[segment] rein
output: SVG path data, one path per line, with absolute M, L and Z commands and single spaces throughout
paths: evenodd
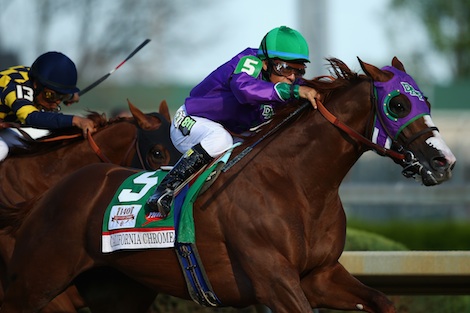
M 316 103 L 319 111 L 325 119 L 335 126 L 347 133 L 348 135 L 366 145 L 378 153 L 379 155 L 386 156 L 402 161 L 411 157 L 407 154 L 404 154 L 388 149 L 376 144 L 342 122 L 330 112 L 326 108 L 320 100 L 316 99 Z M 244 157 L 253 150 L 255 146 L 276 132 L 287 123 L 306 109 L 311 106 L 310 102 L 306 101 L 294 111 L 250 146 L 247 147 L 240 153 L 231 160 L 222 168 L 222 172 L 226 172 Z
M 330 123 L 347 133 L 351 137 L 357 140 L 366 145 L 375 151 L 382 156 L 388 156 L 395 159 L 400 160 L 404 160 L 406 157 L 406 155 L 383 147 L 379 145 L 374 143 L 356 131 L 340 121 L 339 119 L 330 112 L 329 112 L 320 100 L 316 99 L 316 103 L 319 111 Z
M 87 138 L 90 145 L 93 150 L 102 161 L 106 163 L 113 163 L 101 150 L 95 141 L 90 133 L 87 133 Z M 123 165 L 125 160 L 127 159 L 133 147 L 137 148 L 136 149 L 136 153 L 139 155 L 139 159 L 143 168 L 145 168 L 141 157 L 138 148 L 138 142 L 137 133 L 136 133 L 123 158 L 120 163 L 120 165 Z
M 92 136 L 91 133 L 87 133 L 87 139 L 90 146 L 93 151 L 99 157 L 102 162 L 109 163 L 113 163 L 101 150 Z M 129 155 L 133 147 L 136 147 L 136 150 L 139 155 L 139 159 L 143 167 L 143 162 L 138 149 L 138 144 L 137 135 L 134 137 L 132 142 L 122 160 L 119 165 L 122 165 Z M 81 134 L 75 134 L 73 135 L 69 135 L 57 136 L 57 137 L 38 140 L 40 142 L 51 142 L 64 140 L 77 138 L 83 135 Z
M 247 147 L 240 153 L 231 160 L 222 168 L 222 172 L 225 172 L 238 162 L 250 152 L 252 151 L 254 147 L 267 138 L 279 130 L 283 126 L 306 109 L 312 105 L 308 102 L 304 102 L 304 103 L 291 113 L 278 124 L 270 130 L 255 142 L 251 145 Z
M 348 135 L 369 147 L 381 156 L 387 156 L 398 161 L 403 167 L 402 173 L 406 178 L 414 177 L 415 175 L 420 173 L 423 167 L 419 161 L 411 151 L 405 149 L 408 145 L 419 137 L 428 132 L 438 130 L 437 127 L 429 127 L 417 133 L 407 140 L 405 146 L 398 144 L 394 139 L 392 146 L 397 147 L 397 151 L 385 148 L 373 142 L 357 132 L 337 119 L 334 115 L 329 112 L 320 100 L 316 99 L 318 109 L 323 116 L 331 123 L 348 134 Z M 374 85 L 372 81 L 371 88 L 371 102 L 375 108 L 378 104 L 376 96 L 375 98 Z M 390 138 L 392 138 L 389 133 L 380 115 L 376 112 L 377 117 Z
M 101 160 L 102 161 L 106 163 L 112 163 L 108 157 L 102 152 L 99 146 L 98 146 L 90 133 L 87 133 L 87 138 L 90 146 L 95 153 Z M 77 138 L 83 135 L 81 134 L 75 134 L 71 135 L 66 135 L 43 139 L 37 141 L 41 142 L 52 142 L 64 140 Z
M 90 132 L 87 132 L 87 138 L 90 145 L 93 150 L 102 161 L 106 163 L 112 163 L 108 157 L 107 158 L 96 143 L 92 136 Z
M 409 164 L 413 163 L 414 155 L 410 152 L 402 153 L 389 149 L 383 147 L 373 142 L 342 122 L 330 112 L 326 108 L 319 99 L 315 99 L 318 110 L 326 120 L 346 133 L 351 137 L 368 146 L 382 156 L 387 156 L 400 161 L 404 161 L 404 163 Z M 310 102 L 306 101 L 294 111 L 250 146 L 247 147 L 240 153 L 231 160 L 222 168 L 222 172 L 226 172 L 244 157 L 253 150 L 255 146 L 276 132 L 287 123 L 307 108 L 311 106 Z M 371 97 L 371 102 L 374 102 L 374 97 Z M 403 148 L 399 149 L 403 151 Z

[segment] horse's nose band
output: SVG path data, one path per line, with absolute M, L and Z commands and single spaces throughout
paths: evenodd
M 404 145 L 406 147 L 407 147 L 413 142 L 421 136 L 429 132 L 435 131 L 439 131 L 437 127 L 433 126 L 424 129 L 418 132 L 413 134 L 410 138 L 408 138 Z

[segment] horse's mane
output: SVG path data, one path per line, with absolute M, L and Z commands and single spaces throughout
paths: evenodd
M 18 146 L 10 148 L 10 156 L 30 156 L 34 154 L 46 152 L 84 139 L 80 135 L 82 131 L 76 127 L 69 127 L 71 128 L 66 128 L 51 130 L 50 134 L 39 139 L 23 138 L 21 140 L 24 146 Z M 108 125 L 125 120 L 129 120 L 130 118 L 117 117 L 108 120 L 105 114 L 92 111 L 88 111 L 87 118 L 91 119 L 96 127 L 98 132 Z
M 304 78 L 303 83 L 305 85 L 314 88 L 321 96 L 322 102 L 327 105 L 332 93 L 336 91 L 356 84 L 366 79 L 366 75 L 361 75 L 353 71 L 342 61 L 336 58 L 328 58 L 330 76 L 320 76 L 309 80 Z M 276 113 L 273 117 L 270 123 L 268 123 L 258 130 L 257 134 L 245 140 L 245 144 L 248 145 L 254 142 L 282 122 L 303 103 L 308 100 L 303 99 L 301 100 L 295 101 L 276 109 Z
M 306 85 L 311 87 L 317 90 L 322 96 L 323 103 L 327 101 L 331 93 L 336 90 L 341 89 L 356 83 L 362 80 L 365 76 L 352 71 L 344 62 L 336 58 L 328 58 L 329 68 L 330 76 L 322 76 L 316 77 L 310 80 L 305 79 L 304 82 Z

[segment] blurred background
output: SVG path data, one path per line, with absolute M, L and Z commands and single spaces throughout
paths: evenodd
M 394 56 L 398 57 L 429 99 L 433 107 L 432 116 L 442 135 L 458 159 L 451 182 L 435 187 L 425 187 L 401 175 L 399 167 L 390 160 L 368 151 L 352 169 L 341 186 L 341 193 L 350 227 L 386 236 L 408 249 L 419 250 L 470 250 L 470 169 L 469 165 L 470 139 L 467 123 L 470 119 L 468 92 L 470 88 L 470 0 L 327 0 L 239 0 L 235 1 L 205 0 L 192 1 L 178 0 L 17 0 L 13 1 L 1 0 L 0 5 L 0 69 L 15 65 L 31 65 L 37 56 L 47 51 L 61 51 L 76 62 L 79 73 L 79 87 L 84 88 L 112 70 L 148 37 L 152 41 L 101 84 L 82 97 L 80 103 L 62 109 L 64 113 L 85 114 L 87 109 L 110 115 L 117 111 L 127 110 L 126 98 L 130 100 L 144 112 L 158 111 L 159 101 L 167 100 L 172 113 L 183 103 L 191 88 L 217 67 L 247 47 L 258 47 L 263 36 L 274 27 L 286 25 L 302 32 L 309 43 L 311 60 L 306 77 L 328 74 L 325 58 L 334 57 L 341 59 L 353 70 L 361 72 L 357 58 L 380 67 L 389 65 Z M 439 299 L 440 312 L 469 312 L 467 297 L 463 302 Z M 159 312 L 174 311 L 175 303 L 171 300 L 166 311 L 160 306 Z M 451 306 L 460 303 L 457 309 L 443 309 L 443 303 Z M 412 312 L 432 312 L 414 308 Z M 419 305 L 432 303 L 426 300 Z M 348 244 L 347 249 L 356 249 Z
M 329 74 L 325 58 L 334 57 L 341 59 L 353 70 L 361 72 L 357 58 L 380 67 L 390 64 L 392 57 L 397 56 L 433 104 L 432 118 L 458 159 L 452 180 L 440 186 L 427 188 L 401 176 L 399 167 L 390 160 L 369 152 L 364 155 L 346 178 L 341 188 L 342 198 L 351 224 L 364 223 L 363 228 L 375 225 L 383 232 L 385 228 L 380 222 L 398 221 L 401 227 L 410 221 L 415 227 L 417 221 L 444 223 L 451 231 L 467 227 L 459 224 L 470 220 L 470 193 L 468 189 L 470 141 L 466 127 L 470 114 L 467 94 L 470 86 L 470 0 L 438 0 L 416 1 L 394 0 L 314 0 L 247 0 L 227 1 L 205 0 L 194 1 L 176 0 L 169 1 L 161 0 L 16 0 L 0 2 L 0 68 L 21 64 L 30 66 L 37 56 L 51 50 L 61 51 L 75 61 L 79 72 L 79 87 L 84 88 L 116 67 L 141 43 L 148 38 L 152 41 L 101 84 L 83 96 L 80 102 L 70 107 L 63 107 L 63 113 L 85 114 L 88 109 L 111 115 L 118 111 L 127 110 L 127 98 L 145 112 L 157 111 L 160 100 L 167 100 L 172 113 L 183 103 L 191 88 L 217 67 L 247 47 L 257 47 L 264 34 L 276 26 L 287 25 L 302 32 L 309 43 L 311 61 L 306 77 Z M 397 232 L 394 224 L 387 235 L 409 237 L 407 232 Z M 435 249 L 454 248 L 451 243 L 435 244 Z
M 308 67 L 307 78 L 328 73 L 325 58 L 334 57 L 341 59 L 354 70 L 361 70 L 356 57 L 378 66 L 389 65 L 393 56 L 399 57 L 433 102 L 435 108 L 466 108 L 463 98 L 448 98 L 447 87 L 457 87 L 451 94 L 464 90 L 470 67 L 470 61 L 467 57 L 469 41 L 468 0 L 443 1 L 359 0 L 352 1 L 334 0 L 257 0 L 220 1 L 210 0 L 188 1 L 142 0 L 138 1 L 124 0 L 16 0 L 0 2 L 0 69 L 15 64 L 30 65 L 40 54 L 52 50 L 61 51 L 74 60 L 79 71 L 79 86 L 83 88 L 104 75 L 116 66 L 136 47 L 147 38 L 152 40 L 148 45 L 100 86 L 91 92 L 73 109 L 78 110 L 88 107 L 106 111 L 111 106 L 125 105 L 125 97 L 132 97 L 140 107 L 152 108 L 166 96 L 173 107 L 177 107 L 183 102 L 188 90 L 218 66 L 246 47 L 257 47 L 264 34 L 274 27 L 286 25 L 301 31 L 309 42 L 312 62 Z

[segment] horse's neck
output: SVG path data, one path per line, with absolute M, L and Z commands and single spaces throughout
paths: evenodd
M 0 164 L 0 177 L 2 177 L 2 184 L 0 188 L 0 202 L 7 204 L 14 204 L 31 198 L 43 192 L 67 175 L 80 168 L 89 164 L 102 162 L 87 140 L 82 141 L 61 147 L 41 154 L 24 157 L 8 158 Z M 127 122 L 119 122 L 99 131 L 93 137 L 97 145 L 103 154 L 113 162 L 117 164 L 123 160 L 136 135 L 136 126 Z
M 303 205 L 311 203 L 320 206 L 329 201 L 337 201 L 339 186 L 348 172 L 362 154 L 362 147 L 353 139 L 328 121 L 317 111 L 310 110 L 306 112 L 297 120 L 284 129 L 274 134 L 269 140 L 263 141 L 259 144 L 237 164 L 217 181 L 216 188 L 211 188 L 215 196 L 229 187 L 228 193 L 237 193 L 249 186 L 256 188 L 265 199 L 284 197 L 288 199 L 298 199 Z M 368 85 L 364 84 L 336 95 L 325 105 L 340 121 L 362 134 L 366 134 L 369 127 L 369 123 L 371 107 L 369 98 Z
M 94 136 L 95 140 L 103 155 L 113 163 L 128 166 L 131 164 L 121 164 L 127 156 L 130 149 L 134 148 L 136 137 L 137 139 L 137 127 L 132 123 L 125 121 L 121 121 L 110 125 Z
M 318 112 L 309 112 L 305 120 L 299 120 L 286 134 L 286 140 L 270 148 L 278 150 L 271 155 L 286 155 L 276 162 L 285 166 L 290 176 L 294 176 L 293 180 L 303 186 L 310 186 L 316 189 L 320 188 L 326 190 L 338 189 L 342 181 L 351 168 L 362 154 L 363 150 L 355 141 L 328 121 Z M 331 112 L 342 122 L 360 133 L 366 134 L 368 126 L 368 110 L 363 109 L 369 107 L 367 103 L 346 101 L 347 97 L 339 97 L 330 104 L 326 104 Z M 290 151 L 288 157 L 284 151 Z

